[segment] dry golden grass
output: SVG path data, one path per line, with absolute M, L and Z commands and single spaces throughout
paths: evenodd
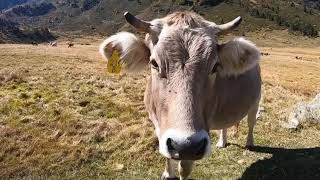
M 62 41 L 56 48 L 43 45 L 37 47 L 25 45 L 0 45 L 0 179 L 48 179 L 158 179 L 164 167 L 164 160 L 158 152 L 156 140 L 153 131 L 152 124 L 146 120 L 147 115 L 144 111 L 143 100 L 144 87 L 146 79 L 145 75 L 126 76 L 110 75 L 105 72 L 106 65 L 97 52 L 97 42 L 90 45 L 77 45 L 73 48 L 68 48 Z M 263 47 L 261 51 L 270 53 L 270 56 L 263 56 L 262 62 L 263 86 L 263 95 L 262 106 L 264 110 L 255 130 L 256 144 L 261 147 L 251 151 L 243 150 L 247 130 L 245 121 L 241 123 L 239 137 L 229 137 L 230 145 L 225 149 L 217 149 L 213 147 L 213 153 L 209 158 L 196 163 L 192 177 L 198 179 L 277 179 L 282 178 L 286 179 L 294 177 L 303 178 L 320 176 L 319 163 L 319 148 L 320 126 L 315 124 L 308 124 L 296 131 L 290 131 L 281 127 L 280 123 L 285 120 L 293 105 L 299 101 L 311 99 L 314 95 L 320 91 L 320 51 L 316 48 L 279 48 Z M 217 139 L 216 135 L 212 133 L 213 146 Z M 299 61 L 296 56 L 303 57 Z
M 263 57 L 262 66 L 262 71 L 264 82 L 276 86 L 281 86 L 297 94 L 301 93 L 310 96 L 315 96 L 315 94 L 320 92 L 320 70 L 319 72 L 320 64 L 320 48 L 274 48 L 266 47 L 261 49 L 264 53 L 268 52 L 270 55 Z

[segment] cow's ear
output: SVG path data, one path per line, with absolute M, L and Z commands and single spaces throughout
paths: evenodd
M 256 46 L 251 42 L 242 38 L 236 38 L 224 44 L 220 45 L 219 46 L 218 51 L 219 57 L 219 61 L 222 67 L 221 71 L 219 71 L 225 75 L 238 75 L 243 73 L 257 65 L 260 59 L 260 52 Z
M 100 45 L 100 49 L 99 50 L 101 55 L 108 61 L 112 56 L 115 51 L 119 52 L 120 56 L 120 62 L 122 65 L 122 69 L 126 72 L 141 72 L 147 65 L 149 61 L 150 53 L 150 52 L 149 48 L 145 45 L 144 41 L 141 40 L 133 34 L 132 33 L 124 32 L 120 32 L 116 34 L 109 37 Z

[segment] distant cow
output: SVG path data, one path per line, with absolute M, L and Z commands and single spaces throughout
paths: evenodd
M 302 57 L 298 56 L 294 57 L 299 60 L 302 60 Z
M 67 43 L 68 48 L 70 48 L 74 46 L 74 43 L 70 42 Z
M 261 52 L 262 57 L 263 56 L 266 56 L 271 55 L 267 52 L 268 53 Z
M 191 172 L 194 160 L 198 160 L 209 154 L 211 150 L 211 144 L 209 136 L 209 129 L 221 130 L 217 146 L 225 148 L 226 142 L 227 128 L 237 124 L 243 118 L 247 115 L 249 129 L 246 143 L 249 147 L 254 145 L 253 132 L 260 99 L 261 87 L 261 82 L 259 61 L 261 56 L 259 51 L 253 43 L 243 38 L 237 38 L 225 43 L 218 43 L 219 36 L 227 33 L 236 28 L 242 21 L 241 16 L 223 25 L 218 25 L 205 19 L 196 13 L 190 12 L 177 12 L 149 22 L 141 20 L 127 12 L 125 16 L 127 22 L 140 31 L 147 33 L 144 41 L 130 32 L 121 32 L 106 39 L 100 46 L 100 52 L 108 61 L 113 55 L 115 50 L 120 53 L 121 63 L 127 72 L 142 72 L 145 67 L 149 66 L 151 71 L 145 92 L 144 101 L 150 119 L 154 125 L 159 144 L 159 152 L 167 158 L 166 168 L 163 174 L 163 179 L 172 179 L 175 175 L 174 160 L 179 160 L 179 167 L 180 179 L 187 179 Z
M 58 45 L 56 41 L 52 42 L 50 42 L 49 45 L 51 45 L 53 47 L 57 47 L 57 45 Z
M 92 45 L 89 43 L 81 43 L 81 45 Z
M 30 43 L 34 46 L 38 46 L 38 43 L 34 41 L 33 41 Z

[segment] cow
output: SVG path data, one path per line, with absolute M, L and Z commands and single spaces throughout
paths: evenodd
M 106 60 L 110 59 L 115 51 L 119 52 L 124 72 L 131 73 L 142 72 L 146 66 L 150 66 L 150 75 L 148 79 L 144 96 L 144 102 L 149 119 L 153 123 L 159 143 L 159 151 L 166 159 L 166 166 L 161 179 L 168 179 L 175 178 L 175 161 L 179 162 L 178 166 L 179 174 L 181 180 L 187 179 L 191 172 L 194 161 L 201 159 L 209 155 L 211 150 L 209 134 L 209 130 L 220 130 L 220 136 L 217 143 L 217 147 L 225 147 L 227 142 L 227 128 L 237 124 L 247 115 L 248 129 L 249 129 L 245 146 L 250 147 L 254 145 L 253 132 L 261 94 L 261 80 L 259 63 L 261 54 L 257 47 L 251 42 L 243 38 L 237 38 L 225 43 L 218 43 L 219 36 L 227 33 L 236 28 L 241 22 L 243 18 L 239 17 L 225 24 L 218 25 L 205 19 L 196 13 L 188 11 L 171 13 L 163 18 L 146 21 L 139 19 L 128 12 L 124 14 L 126 21 L 139 31 L 146 33 L 144 41 L 130 32 L 120 32 L 105 39 L 100 46 L 99 51 Z
M 34 41 L 33 42 L 32 40 L 31 45 L 36 46 L 38 46 L 38 43 Z
M 70 42 L 67 42 L 68 49 L 69 48 L 70 48 L 74 46 L 74 43 Z
M 58 45 L 56 41 L 52 42 L 50 42 L 49 45 L 51 45 L 53 47 L 57 47 L 57 45 Z

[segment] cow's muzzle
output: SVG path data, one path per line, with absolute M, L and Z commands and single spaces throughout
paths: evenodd
M 202 158 L 206 155 L 210 153 L 210 140 L 207 132 L 203 130 L 194 133 L 190 133 L 182 132 L 178 130 L 170 129 L 165 132 L 162 136 L 161 140 L 160 141 L 160 153 L 167 157 L 168 158 L 179 160 L 197 160 Z

